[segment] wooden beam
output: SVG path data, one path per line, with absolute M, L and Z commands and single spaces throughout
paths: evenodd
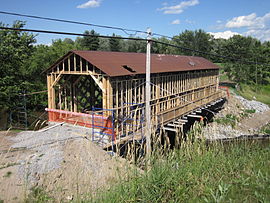
M 167 126 L 175 127 L 178 128 L 182 126 L 184 124 L 176 124 L 175 122 L 173 123 L 168 123 Z
M 51 91 L 51 108 L 54 109 L 56 108 L 55 101 L 55 90 L 54 86 L 51 85 L 51 89 L 50 87 Z M 50 84 L 54 84 L 53 83 L 55 79 L 53 74 L 51 74 L 50 80 Z
M 107 81 L 107 89 L 106 87 L 107 93 L 107 109 L 112 109 L 113 107 L 113 93 L 112 86 L 110 78 L 108 78 Z
M 103 108 L 103 109 L 107 109 L 107 81 L 106 77 L 103 77 L 102 81 L 103 85 L 102 83 L 102 89 L 105 91 L 102 91 L 102 92 L 103 97 L 102 95 L 103 106 L 102 104 Z
M 48 98 L 48 108 L 51 109 L 52 108 L 52 104 L 51 100 L 52 102 L 51 93 L 51 75 L 48 74 L 47 77 L 47 84 Z
M 97 79 L 94 75 L 90 74 L 90 75 L 92 78 L 102 91 L 104 94 L 106 92 L 106 88 L 104 86 L 104 79 L 102 82 Z M 106 86 L 107 88 L 107 85 Z
M 178 132 L 178 130 L 174 128 L 167 127 L 163 127 L 164 130 L 167 131 Z
M 187 115 L 188 117 L 197 118 L 202 118 L 202 116 L 200 115 L 196 115 L 191 114 Z
M 56 84 L 61 78 L 61 77 L 63 70 L 62 70 L 57 77 L 56 77 L 51 85 L 51 87 L 54 87 Z

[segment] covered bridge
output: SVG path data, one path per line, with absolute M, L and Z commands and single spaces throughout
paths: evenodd
M 67 119 L 62 112 L 78 112 L 69 114 L 73 117 L 85 116 L 84 114 L 91 114 L 92 121 L 73 119 L 74 123 L 94 125 L 93 120 L 100 116 L 110 118 L 112 122 L 114 132 L 119 135 L 124 136 L 129 135 L 142 129 L 144 125 L 145 91 L 145 76 L 146 54 L 140 53 L 106 52 L 96 51 L 71 51 L 62 57 L 46 70 L 47 75 L 48 97 L 48 109 L 51 120 L 55 121 L 61 117 Z M 188 56 L 155 54 L 151 54 L 151 106 L 152 124 L 156 126 L 162 124 L 168 123 L 194 110 L 201 106 L 206 105 L 223 97 L 218 87 L 219 81 L 219 67 L 211 62 L 202 57 Z M 57 112 L 63 116 L 56 116 Z

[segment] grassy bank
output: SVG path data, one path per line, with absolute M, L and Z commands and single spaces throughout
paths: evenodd
M 264 103 L 270 106 L 270 85 L 256 85 L 258 86 L 253 85 L 241 84 L 240 86 L 240 90 L 237 91 L 237 93 L 245 98 L 250 100 L 254 100 L 254 99 Z
M 124 181 L 96 199 L 97 202 L 270 202 L 270 153 L 269 142 L 267 147 L 263 147 L 256 143 L 232 143 L 224 145 L 220 144 L 215 144 L 208 147 L 198 144 L 185 146 L 180 150 L 176 150 L 165 156 L 157 156 L 152 161 L 152 167 L 149 172 L 142 175 L 136 175 L 128 180 Z

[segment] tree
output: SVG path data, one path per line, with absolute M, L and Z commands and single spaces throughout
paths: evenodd
M 133 40 L 128 40 L 124 42 L 128 43 L 126 45 L 128 53 L 129 52 L 145 53 L 146 53 L 146 42 L 138 40 L 139 41 Z
M 110 51 L 116 51 L 116 52 L 120 51 L 121 47 L 120 46 L 120 39 L 112 38 L 111 39 L 110 37 L 109 42 Z M 112 37 L 116 37 L 117 36 L 113 33 Z
M 152 53 L 167 54 L 174 54 L 176 53 L 174 48 L 170 46 L 165 45 L 160 43 L 157 43 L 153 42 L 152 45 Z M 163 37 L 156 39 L 155 38 L 152 40 L 158 41 L 163 43 L 172 44 L 172 42 L 168 39 L 164 37 Z
M 256 69 L 256 65 L 247 63 L 244 61 L 250 61 L 254 62 L 257 60 L 259 51 L 261 48 L 261 43 L 257 39 L 250 37 L 246 37 L 239 35 L 234 35 L 234 36 L 227 40 L 223 48 L 223 55 L 227 56 L 232 59 L 227 59 L 228 64 L 225 67 L 225 71 L 228 72 L 228 76 L 233 80 L 240 83 L 254 83 L 256 79 L 257 75 Z
M 97 33 L 93 30 L 92 29 L 89 33 L 89 31 L 85 31 L 84 34 L 89 35 L 91 36 L 85 36 L 81 38 L 77 38 L 78 42 L 83 49 L 87 50 L 91 50 L 95 51 L 98 50 L 99 46 L 99 42 L 98 33 Z
M 211 51 L 213 42 L 213 38 L 211 35 L 200 29 L 198 30 L 192 31 L 186 30 L 177 36 L 174 36 L 173 40 L 175 43 L 175 44 L 186 48 L 208 53 Z M 179 54 L 192 55 L 208 57 L 210 56 L 202 54 L 201 53 L 195 52 L 191 50 L 187 50 L 183 49 L 184 50 L 178 51 Z
M 23 69 L 26 68 L 25 63 L 27 59 L 31 56 L 34 50 L 34 46 L 33 45 L 36 41 L 34 35 L 25 32 L 8 30 L 0 30 L 0 84 L 0 108 L 9 110 L 17 106 L 18 100 L 19 99 L 17 95 L 24 90 L 27 90 L 31 88 L 31 85 L 29 85 L 24 73 L 28 71 Z M 15 21 L 12 27 L 15 28 L 23 28 L 26 23 L 19 21 Z M 1 23 L 0 22 L 1 26 L 6 26 Z

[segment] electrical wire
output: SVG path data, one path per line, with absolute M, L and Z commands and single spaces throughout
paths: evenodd
M 152 33 L 153 36 L 157 36 L 171 39 L 172 40 L 174 40 L 176 38 L 168 36 L 156 33 Z
M 155 40 L 151 40 L 152 42 L 157 43 L 164 45 L 169 46 L 180 49 L 188 51 L 191 51 L 196 53 L 203 54 L 211 56 L 213 56 L 225 59 L 229 59 L 230 61 L 234 61 L 247 64 L 258 64 L 263 65 L 270 66 L 270 64 L 259 63 L 257 62 L 243 60 L 239 58 L 235 58 L 227 56 L 225 56 L 217 54 L 206 52 L 201 51 L 189 48 L 176 45 L 168 43 L 162 42 Z
M 45 17 L 34 15 L 23 14 L 17 13 L 12 12 L 0 11 L 0 14 L 11 15 L 17 16 L 24 17 L 39 19 L 52 21 L 68 23 L 84 25 L 97 27 L 102 28 L 119 30 L 122 31 L 128 35 L 135 35 L 138 33 L 149 34 L 145 31 L 137 30 L 133 29 L 129 29 L 120 27 L 111 26 L 95 24 L 69 20 L 55 18 Z M 153 41 L 153 42 L 177 48 L 188 51 L 191 51 L 197 53 L 216 57 L 225 59 L 229 59 L 231 61 L 237 61 L 242 62 L 248 64 L 259 64 L 264 65 L 266 64 L 255 62 L 247 61 L 227 56 L 220 55 L 212 53 L 205 52 L 189 48 L 158 41 L 156 40 L 150 40 Z M 95 36 L 97 35 L 92 35 L 73 33 L 68 33 L 52 31 L 40 30 L 20 29 L 23 31 L 40 32 L 44 33 L 61 34 L 71 35 L 82 36 Z M 105 36 L 99 35 L 99 37 L 104 38 L 126 39 L 137 39 L 135 40 L 139 39 L 144 40 L 140 38 L 135 38 L 115 37 Z M 168 38 L 174 40 L 175 40 L 175 38 L 157 33 L 152 33 L 152 36 L 156 36 Z M 134 34 L 131 34 L 127 32 L 134 32 Z M 1 30 L 4 27 L 0 27 Z M 267 66 L 269 66 L 268 63 Z
M 266 64 L 257 62 L 248 61 L 237 58 L 235 58 L 227 56 L 220 55 L 212 53 L 205 52 L 189 48 L 176 45 L 168 43 L 162 42 L 155 40 L 150 39 L 150 40 L 142 38 L 126 37 L 113 36 L 95 35 L 84 34 L 80 33 L 62 32 L 56 31 L 42 30 L 32 29 L 16 28 L 0 26 L 0 29 L 6 30 L 23 31 L 31 32 L 44 33 L 50 34 L 67 35 L 79 36 L 90 37 L 95 37 L 111 39 L 113 38 L 116 39 L 132 40 L 139 41 L 150 41 L 154 43 L 158 43 L 164 45 L 169 46 L 180 49 L 206 55 L 213 56 L 225 59 L 229 59 L 228 60 L 242 63 L 247 64 L 255 64 L 261 65 L 270 66 L 270 64 Z
M 0 26 L 0 29 L 6 30 L 23 31 L 31 32 L 44 33 L 50 34 L 67 35 L 77 36 L 92 37 L 104 38 L 113 39 L 111 38 L 118 39 L 130 40 L 141 41 L 148 41 L 145 39 L 141 38 L 123 37 L 113 36 L 95 35 L 83 34 L 79 33 L 67 32 L 62 32 L 56 31 L 44 30 L 30 29 L 18 28 L 6 27 Z
M 39 16 L 33 15 L 24 14 L 9 12 L 4 11 L 0 11 L 1 14 L 12 15 L 16 16 L 32 18 L 46 20 L 60 22 L 75 24 L 85 25 L 90 26 L 102 28 L 118 30 L 123 31 L 125 34 L 130 35 L 136 35 L 137 33 L 141 33 L 148 34 L 146 33 L 148 32 L 139 30 L 131 29 L 130 29 L 118 27 L 113 26 L 101 25 L 91 23 L 87 23 L 83 22 L 69 20 L 61 19 L 46 17 Z M 134 32 L 134 34 L 131 34 L 127 32 Z

